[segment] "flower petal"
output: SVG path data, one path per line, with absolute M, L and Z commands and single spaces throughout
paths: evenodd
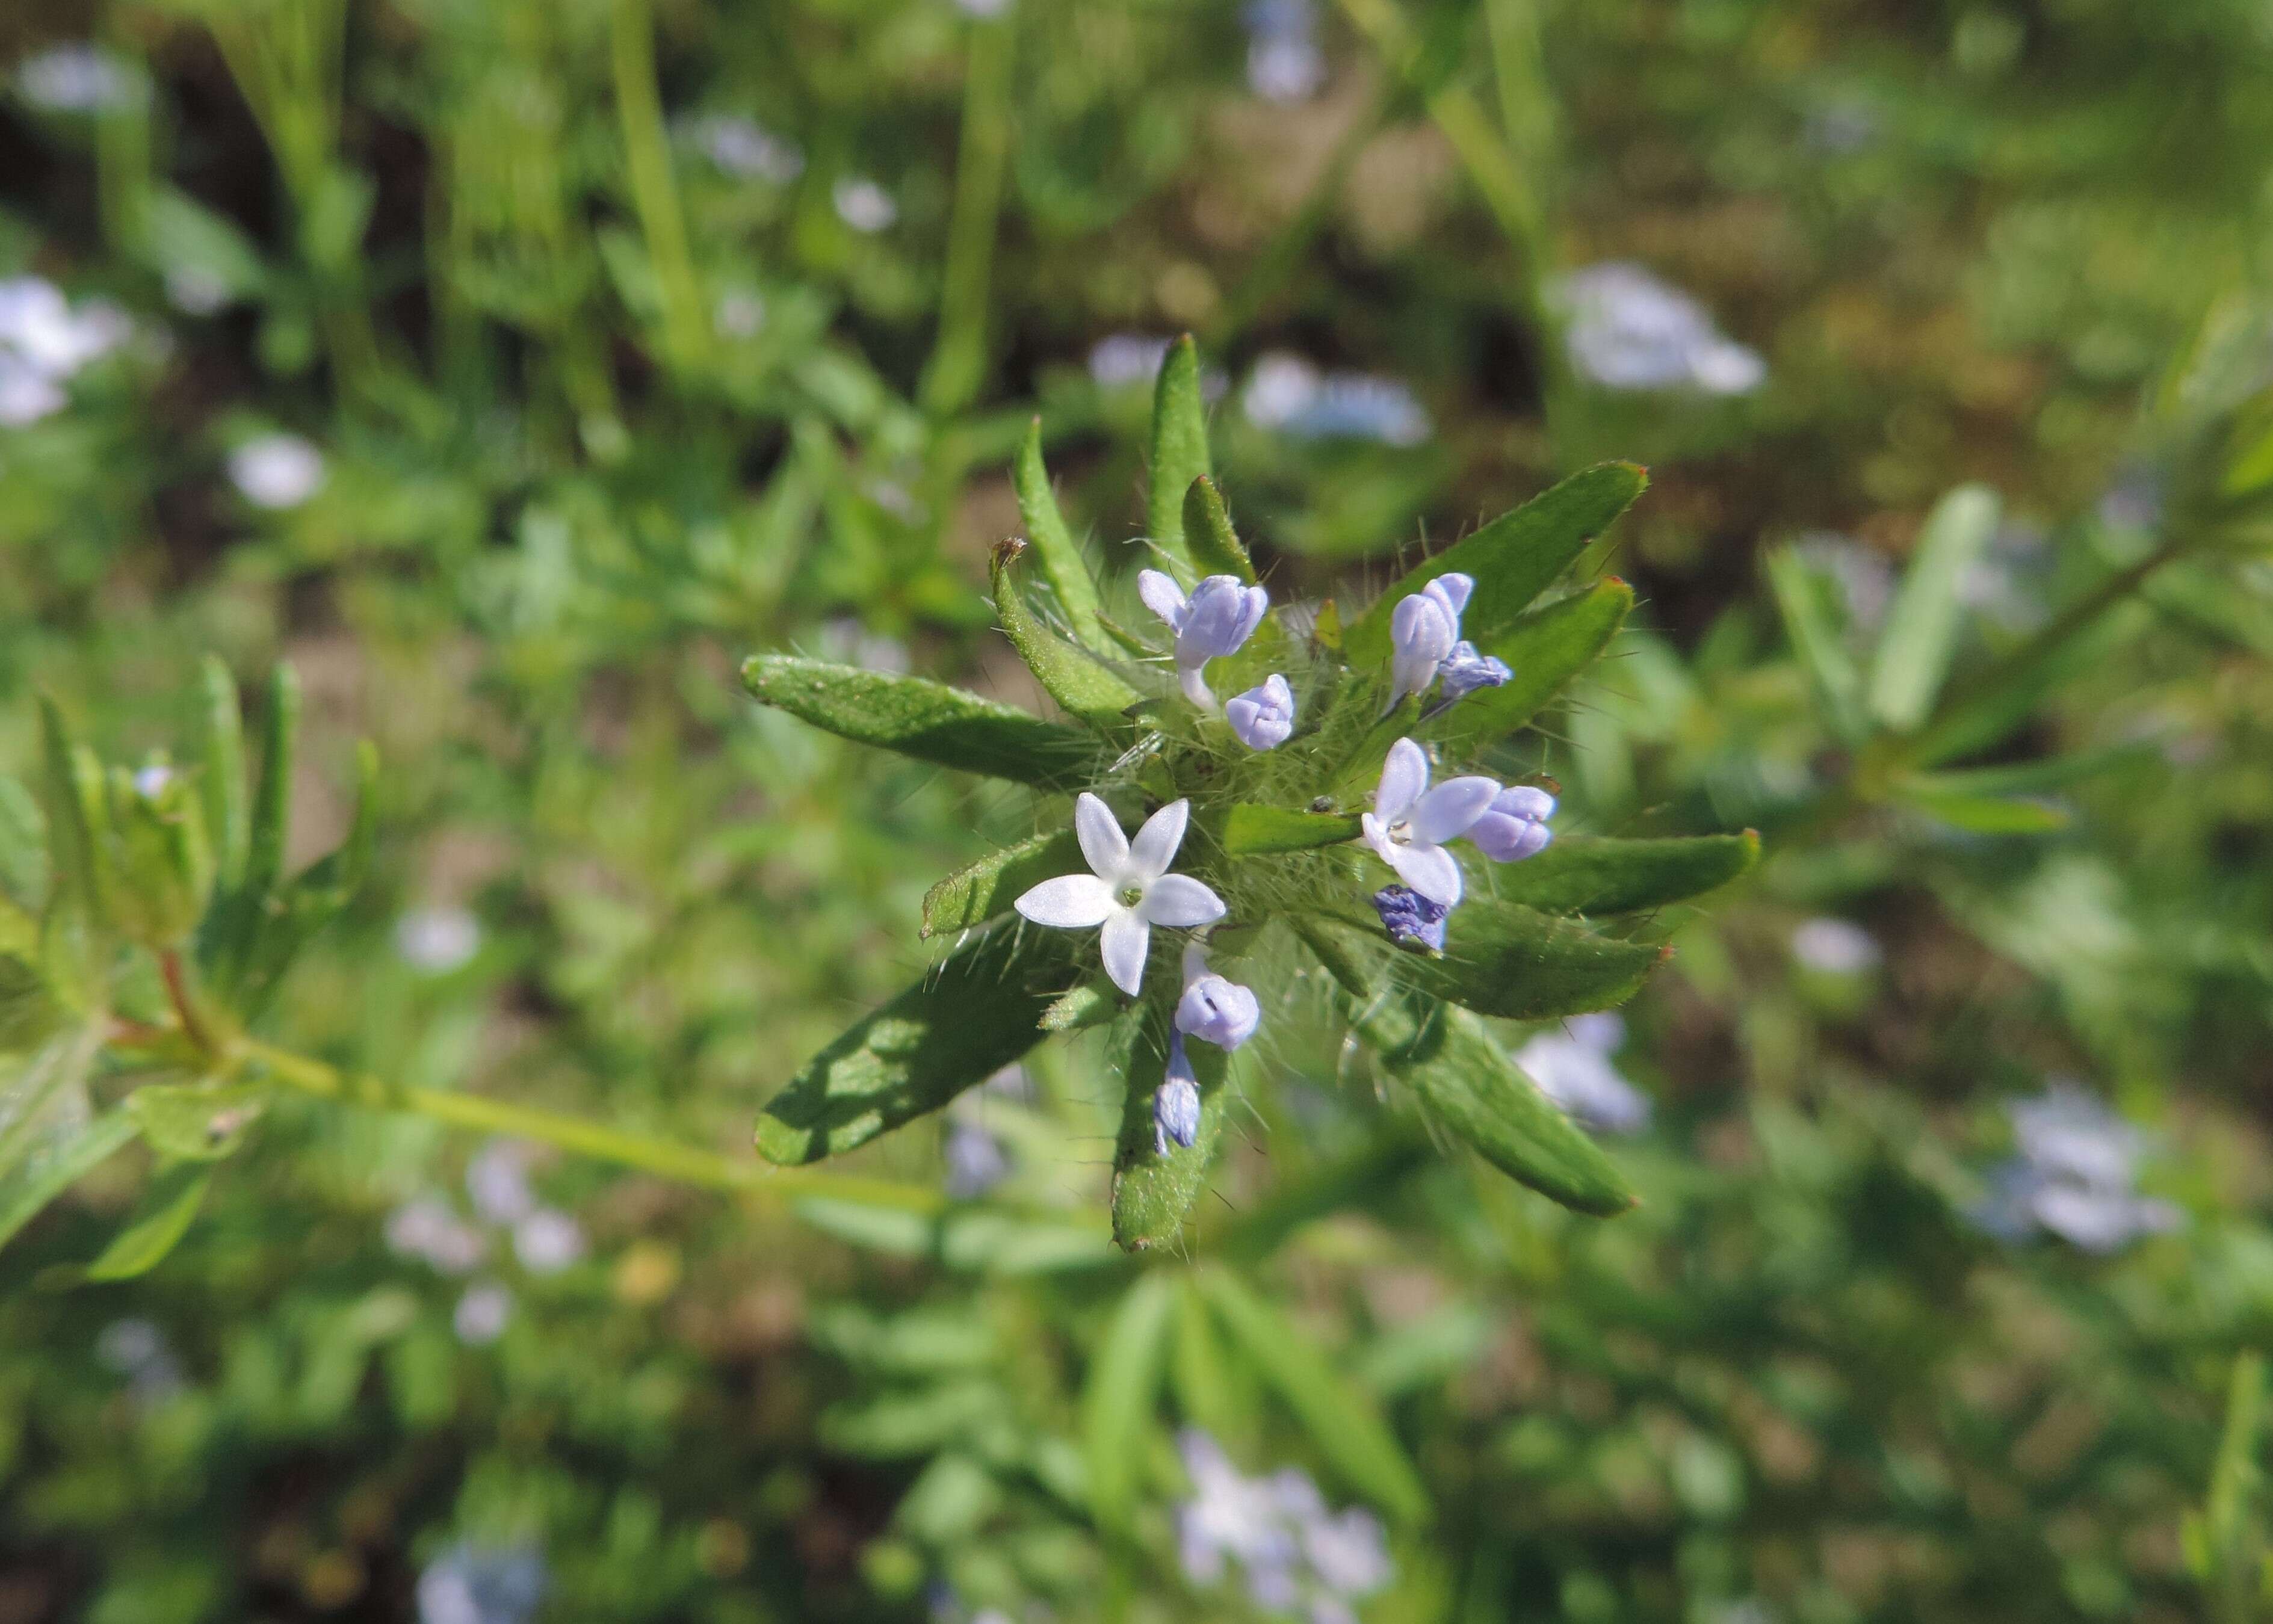
M 1460 572 L 1448 572 L 1431 581 L 1424 590 L 1438 597 L 1451 613 L 1456 627 L 1475 584 L 1473 577 Z
M 1361 814 L 1361 827 L 1362 837 L 1383 860 L 1394 865 L 1392 855 L 1392 844 L 1388 833 L 1388 826 L 1371 812 Z
M 1429 845 L 1394 846 L 1384 856 L 1407 886 L 1448 909 L 1459 902 L 1464 890 L 1462 872 L 1452 854 L 1443 847 Z
M 1463 834 L 1489 811 L 1501 787 L 1494 780 L 1479 775 L 1453 778 L 1436 786 L 1421 797 L 1408 816 L 1414 842 L 1437 846 Z
M 1172 577 L 1159 570 L 1145 569 L 1138 573 L 1138 593 L 1143 602 L 1174 631 L 1178 630 L 1186 612 L 1189 600 Z
M 1119 884 L 1129 860 L 1130 844 L 1112 812 L 1099 797 L 1085 792 L 1077 797 L 1075 812 L 1075 827 L 1084 856 L 1094 874 L 1108 883 Z
M 1418 745 L 1408 738 L 1396 741 L 1386 756 L 1374 800 L 1374 814 L 1385 825 L 1393 824 L 1404 818 L 1427 788 L 1429 769 L 1426 755 Z
M 1128 865 L 1134 883 L 1146 884 L 1165 874 L 1174 859 L 1186 832 L 1189 812 L 1189 799 L 1180 799 L 1164 806 L 1152 815 L 1141 827 L 1129 850 Z
M 1149 946 L 1150 924 L 1136 909 L 1114 909 L 1105 921 L 1099 939 L 1104 969 L 1115 985 L 1132 997 L 1139 992 Z
M 1151 923 L 1171 928 L 1191 928 L 1215 922 L 1227 912 L 1226 905 L 1205 883 L 1185 874 L 1166 874 L 1148 886 L 1145 896 L 1136 910 Z
M 1013 905 L 1017 912 L 1031 922 L 1055 928 L 1079 929 L 1101 925 L 1114 911 L 1113 887 L 1096 875 L 1066 875 L 1042 882 L 1018 897 Z

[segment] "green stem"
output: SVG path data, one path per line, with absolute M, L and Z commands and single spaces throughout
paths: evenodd
M 697 365 L 706 347 L 708 327 L 671 161 L 656 85 L 652 24 L 648 0 L 615 0 L 612 10 L 611 62 L 620 127 L 626 149 L 628 178 L 663 304 L 666 348 L 679 365 Z
M 986 320 L 993 256 L 1011 138 L 1010 75 L 1014 51 L 1011 22 L 1007 19 L 975 23 L 971 31 L 959 157 L 943 279 L 939 334 L 919 392 L 921 407 L 934 418 L 949 416 L 971 404 L 984 381 L 986 362 Z
M 275 1081 L 312 1096 L 379 1110 L 410 1111 L 461 1127 L 530 1138 L 580 1154 L 680 1181 L 748 1196 L 777 1198 L 819 1197 L 928 1216 L 942 1211 L 948 1203 L 941 1193 L 920 1186 L 805 1169 L 769 1167 L 676 1141 L 572 1116 L 463 1093 L 394 1084 L 374 1077 L 349 1074 L 325 1063 L 249 1039 L 238 1052 Z

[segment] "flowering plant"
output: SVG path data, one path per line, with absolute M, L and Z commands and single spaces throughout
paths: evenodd
M 1489 774 L 1499 747 L 1604 649 L 1633 600 L 1615 578 L 1552 592 L 1581 552 L 1644 488 L 1640 468 L 1611 463 L 1582 472 L 1407 572 L 1362 613 L 1273 605 L 1211 478 L 1197 351 L 1186 338 L 1165 359 L 1154 398 L 1148 528 L 1156 566 L 1139 573 L 1140 612 L 1112 608 L 1053 497 L 1035 423 L 1015 470 L 1025 537 L 997 548 L 991 577 L 1001 626 L 1064 718 L 1053 721 L 926 679 L 773 654 L 751 658 L 743 677 L 754 697 L 847 738 L 1076 798 L 1069 819 L 948 876 L 926 897 L 924 933 L 956 939 L 930 974 L 830 1044 L 765 1108 L 756 1143 L 769 1161 L 799 1164 L 846 1151 L 947 1104 L 1052 1034 L 1101 1025 L 1126 1097 L 1114 1159 L 1114 1234 L 1129 1249 L 1173 1240 L 1202 1188 L 1233 1098 L 1228 1058 L 1268 1022 L 1301 1009 L 1311 988 L 1433 1125 L 1559 1202 L 1607 1216 L 1635 1200 L 1616 1167 L 1518 1068 L 1486 1022 L 1547 1019 L 1607 1007 L 1629 997 L 1665 950 L 1647 934 L 1647 910 L 1714 888 L 1751 866 L 1758 844 L 1749 834 L 1677 840 L 1550 839 L 1553 790 Z

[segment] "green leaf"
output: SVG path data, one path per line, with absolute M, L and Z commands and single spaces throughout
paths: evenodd
M 1164 1365 L 1171 1312 L 1176 1302 L 1176 1280 L 1165 1270 L 1147 1272 L 1124 1294 L 1100 1336 L 1081 1396 L 1082 1437 L 1086 1460 L 1091 1508 L 1099 1525 L 1125 1532 L 1132 1521 L 1146 1435 L 1152 1424 Z
M 257 897 L 274 893 L 282 876 L 288 843 L 296 740 L 303 694 L 297 675 L 289 664 L 279 662 L 272 675 L 264 727 L 264 750 L 248 840 L 244 888 Z
M 1467 1011 L 1408 994 L 1374 1005 L 1355 1023 L 1360 1036 L 1378 1052 L 1387 1072 L 1410 1088 L 1425 1117 L 1463 1139 L 1501 1171 L 1564 1206 L 1595 1216 L 1613 1216 L 1637 1205 L 1638 1198 L 1609 1156 L 1519 1070 L 1483 1023 Z
M 1166 1073 L 1170 1028 L 1168 1006 L 1158 998 L 1129 1012 L 1114 1035 L 1112 1070 L 1123 1077 L 1126 1093 L 1115 1156 L 1112 1202 L 1114 1238 L 1125 1251 L 1137 1251 L 1175 1240 L 1204 1185 L 1227 1111 L 1226 1051 L 1212 1044 L 1194 1041 L 1186 1046 L 1202 1101 L 1194 1143 L 1159 1153 L 1154 1124 L 1154 1105 Z
M 1204 475 L 1191 483 L 1183 503 L 1183 534 L 1196 570 L 1202 575 L 1228 574 L 1250 586 L 1257 580 L 1251 559 L 1235 533 L 1221 495 L 1212 480 Z
M 2043 834 L 2067 827 L 2071 818 L 2064 809 L 2036 801 L 1975 795 L 1936 792 L 1911 782 L 1896 788 L 1896 800 L 1954 827 L 1977 834 L 1999 836 Z
M 1916 789 L 1937 795 L 1997 797 L 2044 793 L 2080 782 L 2104 773 L 2156 760 L 2161 755 L 2161 741 L 2151 737 L 2128 740 L 2067 755 L 1979 767 L 1920 772 L 1910 775 L 1907 782 Z
M 2040 639 L 1946 700 L 1942 710 L 1917 738 L 1910 753 L 1919 764 L 1930 766 L 1957 759 L 1994 745 L 2032 716 L 2048 696 L 2088 670 L 2102 665 L 2155 623 L 2154 612 L 2146 603 L 2135 597 L 2111 605 L 2050 642 Z
M 1632 587 L 1610 577 L 1524 616 L 1482 651 L 1504 662 L 1512 672 L 1507 684 L 1474 692 L 1459 700 L 1424 725 L 1423 734 L 1456 753 L 1504 738 L 1524 725 L 1599 656 L 1623 625 L 1635 601 Z
M 1017 896 L 1043 880 L 1085 870 L 1077 838 L 1070 830 L 1036 836 L 991 854 L 937 882 L 924 897 L 921 932 L 925 937 L 978 926 L 1009 910 Z
M 0 894 L 27 909 L 36 910 L 43 900 L 48 877 L 46 826 L 35 797 L 19 779 L 0 774 Z
M 1015 539 L 1000 544 L 993 553 L 990 574 L 994 602 L 1002 629 L 1044 689 L 1069 714 L 1101 728 L 1114 729 L 1125 725 L 1126 713 L 1144 697 L 1087 652 L 1054 634 L 1030 612 L 1021 596 L 1012 572 L 1026 544 Z
M 1349 1486 L 1400 1523 L 1415 1524 L 1429 1516 L 1429 1502 L 1417 1471 L 1371 1398 L 1336 1372 L 1319 1350 L 1315 1338 L 1302 1332 L 1231 1271 L 1212 1266 L 1199 1271 L 1196 1279 L 1231 1337 L 1299 1419 L 1321 1454 Z
M 1070 979 L 1071 957 L 1064 933 L 1007 925 L 972 938 L 951 953 L 916 984 L 850 1029 L 807 1064 L 765 1108 L 756 1132 L 756 1148 L 767 1160 L 782 1164 L 805 1164 L 851 1149 L 877 1135 L 937 1109 L 1029 1051 L 1042 1037 L 1038 1022 Z
M 1998 495 L 1985 486 L 1969 483 L 1945 494 L 1926 520 L 1878 642 L 1870 674 L 1867 699 L 1871 714 L 1885 727 L 1903 733 L 1916 729 L 1924 721 L 1947 675 L 1962 614 L 1960 593 L 1963 577 L 1995 531 L 2001 509 Z
M 91 923 L 107 921 L 109 886 L 107 803 L 101 764 L 91 752 L 75 742 L 57 707 L 44 694 L 41 700 L 46 826 L 50 838 L 50 858 L 60 887 L 77 899 Z
M 1317 813 L 1279 807 L 1243 803 L 1232 805 L 1222 813 L 1207 820 L 1227 856 L 1237 856 L 1308 850 L 1354 839 L 1361 833 L 1358 815 Z
M 1647 483 L 1647 470 L 1629 463 L 1605 463 L 1575 474 L 1410 571 L 1344 632 L 1344 650 L 1353 667 L 1384 663 L 1391 655 L 1390 621 L 1396 604 L 1447 572 L 1466 572 L 1476 583 L 1462 617 L 1463 633 L 1481 649 L 1513 625 L 1517 618 L 1640 493 Z
M 233 911 L 216 910 L 214 920 L 225 923 L 239 944 L 234 955 L 215 966 L 212 980 L 241 1015 L 250 1019 L 262 1009 L 305 944 L 343 913 L 368 875 L 375 847 L 379 763 L 376 747 L 368 739 L 358 742 L 356 759 L 358 786 L 355 819 L 344 842 L 290 882 L 261 894 L 243 888 L 233 900 Z
M 1665 954 L 1659 947 L 1600 936 L 1566 920 L 1491 897 L 1470 896 L 1453 910 L 1447 923 L 1446 944 L 1441 957 L 1407 953 L 1399 962 L 1399 979 L 1420 991 L 1496 1017 L 1532 1021 L 1607 1008 L 1629 998 Z M 1357 928 L 1341 920 L 1345 932 Z
M 1197 345 L 1188 333 L 1171 345 L 1157 379 L 1152 421 L 1147 507 L 1148 535 L 1163 556 L 1167 568 L 1188 590 L 1199 577 L 1184 535 L 1183 507 L 1185 497 L 1194 481 L 1212 471 Z
M 0 1063 L 0 1246 L 4 1246 L 56 1196 L 136 1135 L 132 1119 L 118 1111 L 91 1118 L 85 1091 L 85 1080 L 100 1045 L 100 1029 L 89 1025 L 54 1037 L 41 1051 L 19 1062 Z
M 1742 834 L 1663 839 L 1626 840 L 1578 837 L 1557 840 L 1538 856 L 1513 864 L 1491 864 L 1492 887 L 1501 899 L 1551 913 L 1611 914 L 1653 908 L 1693 897 L 1724 885 L 1751 869 L 1759 858 L 1759 835 L 1748 830 Z
M 1853 746 L 1869 733 L 1861 704 L 1861 678 L 1825 600 L 1830 585 L 1793 549 L 1785 546 L 1769 554 L 1764 564 L 1773 595 L 1795 653 L 1818 693 L 1829 727 L 1839 738 Z
M 217 1088 L 204 1084 L 147 1084 L 131 1092 L 121 1103 L 121 1108 L 134 1120 L 144 1140 L 161 1155 L 184 1161 L 210 1161 L 226 1158 L 241 1148 L 246 1130 L 266 1102 L 268 1090 L 253 1085 Z
M 1095 776 L 1099 750 L 1084 731 L 926 679 L 875 672 L 793 656 L 757 655 L 743 665 L 744 682 L 754 697 L 849 740 L 891 750 L 926 762 L 1050 789 L 1082 788 Z
M 211 1168 L 193 1163 L 180 1164 L 158 1175 L 134 1216 L 86 1271 L 88 1281 L 118 1281 L 139 1276 L 161 1262 L 185 1234 L 202 1203 L 212 1177 Z
M 0 1054 L 20 1053 L 34 1050 L 56 1032 L 64 1019 L 64 1012 L 49 992 L 43 975 L 31 957 L 13 952 L 0 952 Z M 0 911 L 7 914 L 6 924 L 22 922 L 26 917 L 12 912 L 12 905 L 0 901 Z M 26 945 L 36 956 L 37 940 Z
M 240 698 L 229 670 L 217 656 L 207 655 L 202 662 L 200 673 L 206 738 L 201 789 L 205 798 L 207 829 L 213 842 L 218 887 L 225 892 L 241 885 L 249 852 L 250 831 L 246 767 Z
M 1067 525 L 1054 495 L 1043 457 L 1040 418 L 1033 418 L 1015 463 L 1014 483 L 1023 525 L 1067 620 L 1080 642 L 1099 655 L 1111 653 L 1114 644 L 1099 621 L 1099 598 L 1087 561 Z

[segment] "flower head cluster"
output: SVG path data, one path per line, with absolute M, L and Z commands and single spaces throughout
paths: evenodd
M 2109 1254 L 2141 1237 L 2175 1230 L 2183 1220 L 2179 1209 L 2168 1201 L 2139 1196 L 2134 1188 L 2138 1165 L 2147 1148 L 2144 1135 L 2072 1081 L 2054 1081 L 2043 1095 L 2008 1105 L 2019 1155 L 1997 1171 L 1992 1197 L 1974 1213 L 1983 1228 L 2004 1239 L 2018 1241 L 2037 1231 L 2051 1233 L 2089 1253 Z
M 1255 1605 L 1272 1613 L 1305 1619 L 1310 1624 L 1354 1624 L 1356 1604 L 1385 1588 L 1394 1575 L 1381 1523 L 1360 1508 L 1331 1512 L 1313 1479 L 1298 1470 L 1287 1468 L 1264 1478 L 1242 1475 L 1208 1433 L 1188 1428 L 1177 1441 L 1192 1493 L 1175 1513 L 1180 1566 L 1194 1585 L 1211 1587 L 1222 1583 L 1235 1568 Z
M 0 427 L 19 427 L 52 415 L 65 404 L 64 384 L 85 367 L 122 344 L 132 331 L 127 317 L 114 306 L 96 299 L 74 307 L 54 284 L 34 275 L 0 280 Z

